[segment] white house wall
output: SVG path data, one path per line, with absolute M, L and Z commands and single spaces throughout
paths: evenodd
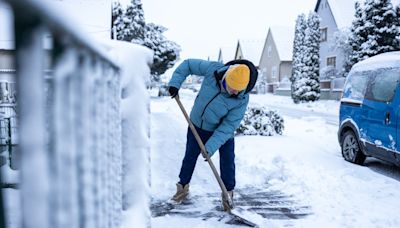
M 320 29 L 327 28 L 327 40 L 320 43 L 320 52 L 319 50 L 320 58 L 320 76 L 322 71 L 327 65 L 327 57 L 336 57 L 336 70 L 341 71 L 344 63 L 344 57 L 339 50 L 334 50 L 333 46 L 334 42 L 334 34 L 339 31 L 331 10 L 329 4 L 327 0 L 322 0 L 317 10 L 318 15 L 321 17 Z

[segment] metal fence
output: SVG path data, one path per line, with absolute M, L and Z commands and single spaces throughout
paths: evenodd
M 27 228 L 33 227 L 50 228 L 91 227 L 95 228 L 110 227 L 119 227 L 121 219 L 121 134 L 120 101 L 120 77 L 118 67 L 106 55 L 72 27 L 41 1 L 31 0 L 6 0 L 12 7 L 15 19 L 16 63 L 19 138 L 18 142 L 21 156 L 21 171 L 22 227 Z M 7 124 L 5 120 L 4 130 Z

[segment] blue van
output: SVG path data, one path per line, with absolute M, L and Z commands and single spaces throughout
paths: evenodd
M 380 54 L 360 62 L 354 65 L 348 75 L 343 89 L 343 93 L 340 106 L 340 118 L 338 134 L 338 138 L 344 159 L 350 162 L 362 165 L 368 155 L 400 166 L 400 126 L 398 126 L 400 119 L 400 90 L 399 86 L 400 78 L 400 52 L 389 52 Z

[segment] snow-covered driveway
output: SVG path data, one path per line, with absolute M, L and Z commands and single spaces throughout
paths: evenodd
M 236 138 L 237 193 L 250 196 L 253 203 L 259 195 L 259 201 L 265 210 L 264 217 L 257 214 L 249 216 L 262 227 L 400 227 L 400 219 L 398 212 L 400 205 L 400 175 L 399 168 L 374 160 L 367 161 L 366 166 L 357 166 L 344 161 L 341 156 L 336 134 L 338 127 L 327 123 L 323 118 L 310 116 L 297 118 L 285 116 L 285 129 L 282 136 L 263 137 L 259 136 L 241 136 Z M 151 137 L 152 141 L 151 168 L 151 192 L 154 202 L 164 201 L 171 197 L 174 193 L 185 146 L 187 125 L 175 101 L 167 97 L 151 99 L 152 122 Z M 207 164 L 199 158 L 192 180 L 190 189 L 193 199 L 200 199 L 205 204 L 218 198 L 219 188 Z M 204 220 L 200 217 L 179 215 L 166 215 L 152 218 L 152 227 L 231 227 L 212 218 Z M 253 95 L 251 102 L 266 105 L 290 106 L 290 98 L 277 97 L 270 95 Z M 338 103 L 331 101 L 321 101 L 313 104 L 302 104 L 297 106 L 298 109 L 314 109 L 333 115 L 337 112 Z M 188 112 L 196 95 L 189 91 L 182 91 L 181 98 Z M 298 209 L 298 216 L 286 216 L 284 210 Z M 277 194 L 282 196 L 282 205 L 270 203 L 276 199 Z M 218 169 L 218 153 L 212 158 Z M 276 198 L 268 198 L 269 194 Z

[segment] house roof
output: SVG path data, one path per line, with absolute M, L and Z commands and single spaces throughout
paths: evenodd
M 283 61 L 290 61 L 292 60 L 293 50 L 294 32 L 294 28 L 292 27 L 269 27 L 269 32 L 272 36 L 276 46 L 280 60 Z
M 354 17 L 355 13 L 355 9 L 354 5 L 357 0 L 327 0 L 333 15 L 335 21 L 338 28 L 343 28 L 350 27 Z M 316 13 L 318 9 L 321 2 L 321 0 L 318 0 L 314 10 Z
M 253 62 L 254 65 L 258 66 L 259 64 L 264 45 L 265 40 L 261 39 L 248 39 L 250 40 L 243 39 L 239 39 L 238 42 L 236 50 L 240 47 L 241 50 L 244 58 L 252 62 Z M 236 52 L 235 55 L 237 54 Z

